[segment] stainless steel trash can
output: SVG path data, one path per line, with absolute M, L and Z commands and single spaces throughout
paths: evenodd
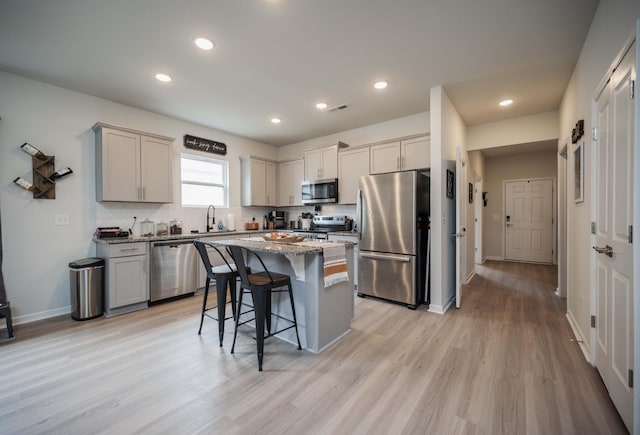
M 99 258 L 84 258 L 69 263 L 71 299 L 71 317 L 76 320 L 87 320 L 101 316 L 103 312 L 104 267 L 105 263 L 103 259 Z

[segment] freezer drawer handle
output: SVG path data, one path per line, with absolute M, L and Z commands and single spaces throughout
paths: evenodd
M 364 258 L 378 259 L 385 260 L 391 260 L 403 262 L 410 262 L 411 258 L 403 256 L 392 255 L 382 254 L 370 254 L 360 253 L 360 256 Z

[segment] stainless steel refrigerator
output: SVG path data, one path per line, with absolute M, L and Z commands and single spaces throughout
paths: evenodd
M 409 171 L 366 176 L 361 178 L 359 184 L 357 211 L 357 220 L 359 241 L 358 268 L 358 296 L 371 296 L 404 304 L 413 309 L 424 302 L 429 303 L 428 287 L 426 283 L 429 218 L 429 177 L 416 171 Z

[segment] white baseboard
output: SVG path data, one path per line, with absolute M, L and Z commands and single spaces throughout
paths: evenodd
M 584 337 L 571 311 L 568 309 L 566 317 L 579 346 L 582 351 L 586 361 L 592 364 L 590 356 L 590 347 L 588 341 Z
M 487 260 L 500 261 L 504 261 L 504 257 L 500 256 L 485 256 L 484 260 L 486 261 Z
M 445 304 L 444 308 L 444 312 L 448 311 L 453 306 L 455 306 L 455 296 L 456 295 L 452 296 L 450 300 Z
M 430 304 L 429 307 L 428 311 L 431 312 L 438 314 L 445 314 L 448 310 L 454 304 L 455 300 L 455 295 L 453 295 L 450 299 L 444 306 L 440 305 L 438 305 Z
M 475 270 L 474 272 L 473 270 L 467 277 L 467 278 L 464 284 L 469 284 L 469 283 L 471 280 L 476 274 Z
M 23 315 L 12 318 L 14 325 L 24 324 L 59 316 L 65 315 L 71 313 L 71 305 L 41 312 Z
M 432 303 L 430 303 L 429 306 L 428 311 L 437 314 L 444 314 L 445 312 L 445 311 L 441 305 L 436 305 Z

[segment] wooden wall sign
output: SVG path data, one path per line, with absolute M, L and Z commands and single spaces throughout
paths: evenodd
M 226 155 L 227 151 L 227 147 L 225 143 L 223 143 L 216 141 L 197 137 L 189 135 L 184 135 L 184 147 L 190 149 L 222 155 Z

